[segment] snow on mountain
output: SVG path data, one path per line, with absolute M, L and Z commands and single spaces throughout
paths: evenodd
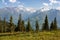
M 13 16 L 14 23 L 15 22 L 17 22 L 19 14 L 22 14 L 22 18 L 23 20 L 28 18 L 28 16 L 32 14 L 32 13 L 36 11 L 37 10 L 35 10 L 32 8 L 28 9 L 30 8 L 27 9 L 23 7 L 4 7 L 6 8 L 1 8 L 0 11 L 0 15 L 2 18 L 2 20 L 5 16 L 6 18 L 6 20 L 9 21 L 9 17 L 12 16 Z
M 48 15 L 49 20 L 49 24 L 52 20 L 53 22 L 53 20 L 56 16 L 57 18 L 58 25 L 60 25 L 60 18 L 59 20 L 60 14 L 60 10 L 54 9 L 45 10 L 44 8 L 37 10 L 36 10 L 32 8 L 24 8 L 23 6 L 21 7 L 10 7 L 0 8 L 0 16 L 3 20 L 4 17 L 6 17 L 6 20 L 9 21 L 11 15 L 12 16 L 13 16 L 14 23 L 17 23 L 19 14 L 22 14 L 22 19 L 26 21 L 28 18 L 29 17 L 30 17 L 31 23 L 31 24 L 35 25 L 34 24 L 36 20 L 37 17 L 39 21 L 39 23 L 41 26 L 44 21 L 45 16 Z M 43 10 L 45 11 L 40 11 Z
M 45 6 L 40 8 L 40 11 L 45 12 L 43 11 L 47 11 L 51 9 L 48 5 L 44 3 Z
M 23 6 L 18 6 L 16 9 L 17 13 L 18 12 L 22 10 L 26 12 L 29 12 L 32 13 L 37 11 L 35 9 L 30 7 L 31 8 L 27 8 Z
M 60 18 L 59 20 L 60 15 L 57 14 L 60 14 L 60 11 L 55 9 L 51 9 L 47 11 L 43 11 L 43 12 L 39 10 L 38 10 L 33 14 L 30 16 L 31 24 L 34 28 L 36 19 L 37 17 L 39 22 L 40 27 L 41 27 L 44 21 L 46 14 L 48 17 L 49 24 L 53 21 L 55 17 L 57 18 L 58 28 L 60 25 Z

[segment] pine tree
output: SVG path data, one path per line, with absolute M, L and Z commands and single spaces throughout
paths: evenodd
M 26 31 L 25 30 L 24 20 L 23 22 L 22 20 L 22 32 Z
M 38 20 L 36 20 L 36 32 L 40 31 L 39 30 L 39 27 Z
M 57 30 L 57 21 L 55 16 L 54 21 L 54 30 Z
M 19 16 L 18 24 L 17 31 L 22 31 L 22 24 L 21 13 Z
M 48 19 L 47 15 L 46 14 L 45 20 L 43 24 L 42 30 L 44 30 L 48 31 L 49 30 Z
M 2 21 L 0 16 L 0 32 L 4 33 L 2 32 L 4 32 L 3 28 L 3 24 L 1 23 Z
M 54 24 L 52 20 L 50 27 L 50 31 L 54 30 Z
M 6 27 L 7 29 L 6 22 L 6 18 L 4 16 L 4 32 L 6 32 Z
M 26 31 L 28 32 L 32 31 L 31 24 L 30 23 L 30 19 L 28 17 L 28 23 L 27 24 Z
M 12 15 L 10 18 L 10 32 L 14 32 L 13 20 Z

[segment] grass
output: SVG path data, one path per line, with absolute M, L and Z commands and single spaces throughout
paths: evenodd
M 41 32 L 35 33 L 36 32 L 32 33 L 34 32 L 30 33 L 25 32 L 27 33 L 19 33 L 15 35 L 10 35 L 0 36 L 0 40 L 60 40 L 60 31 L 53 31 L 49 32 L 43 31 L 45 32 Z

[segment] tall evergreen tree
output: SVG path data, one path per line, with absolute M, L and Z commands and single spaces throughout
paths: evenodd
M 12 15 L 10 18 L 10 32 L 14 32 L 13 20 Z
M 0 32 L 4 33 L 3 32 L 3 26 L 2 21 L 0 16 Z
M 17 31 L 22 31 L 22 23 L 21 14 L 19 15 L 18 24 Z
M 0 32 L 4 33 L 2 32 L 4 32 L 2 21 L 0 16 Z
M 45 20 L 43 24 L 42 30 L 44 30 L 48 31 L 49 30 L 48 19 L 47 15 L 46 14 Z
M 28 17 L 28 23 L 27 24 L 26 31 L 28 32 L 32 31 L 31 24 L 30 23 L 30 19 Z
M 40 31 L 39 30 L 39 24 L 37 19 L 36 21 L 36 32 Z
M 54 21 L 54 30 L 57 30 L 57 21 L 55 16 Z
M 4 16 L 4 32 L 6 32 L 6 27 L 7 29 L 6 22 L 6 18 Z
M 50 27 L 51 32 L 53 29 L 54 31 L 54 24 L 52 20 Z
M 24 20 L 23 22 L 22 20 L 22 32 L 26 31 L 25 30 Z

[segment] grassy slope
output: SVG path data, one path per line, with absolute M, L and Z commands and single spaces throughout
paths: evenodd
M 56 31 L 48 32 L 44 31 L 46 32 L 33 33 L 21 33 L 16 35 L 4 36 L 0 36 L 0 40 L 60 40 L 60 31 Z

